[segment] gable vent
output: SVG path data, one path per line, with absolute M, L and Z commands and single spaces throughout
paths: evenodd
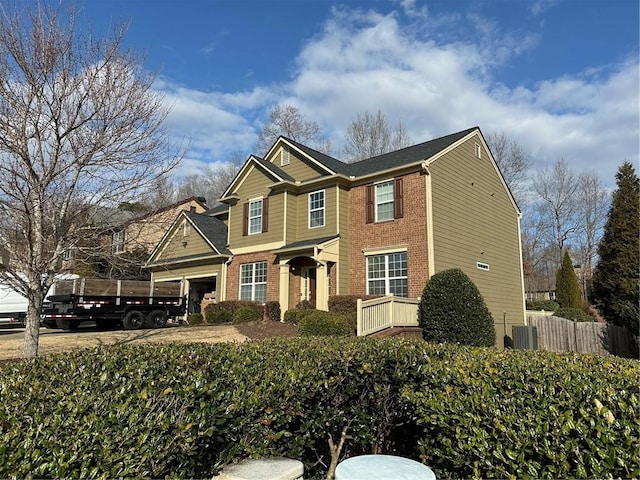
M 290 153 L 288 149 L 284 148 L 280 151 L 280 165 L 283 166 L 289 165 L 290 161 Z

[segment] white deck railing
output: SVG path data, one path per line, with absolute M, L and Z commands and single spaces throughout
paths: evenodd
M 419 326 L 418 319 L 418 315 L 419 299 L 412 299 L 390 295 L 370 300 L 364 301 L 360 299 L 357 300 L 357 336 L 365 336 L 392 327 L 412 327 Z

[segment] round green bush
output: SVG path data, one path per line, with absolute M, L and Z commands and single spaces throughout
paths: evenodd
M 419 307 L 419 322 L 423 330 L 424 339 L 429 342 L 444 343 L 455 343 L 463 345 L 484 346 L 495 346 L 496 335 L 493 319 L 480 292 L 470 278 L 459 269 L 452 269 L 436 273 L 426 284 Z
M 258 311 L 254 308 L 250 306 L 244 306 L 237 309 L 233 315 L 233 323 L 236 324 L 247 323 L 255 321 L 260 320 L 260 315 Z
M 230 310 L 225 309 L 221 309 L 215 310 L 216 309 L 211 309 L 205 313 L 205 320 L 207 324 L 214 325 L 218 325 L 232 322 L 232 314 Z
M 312 310 L 310 314 L 304 316 L 299 323 L 299 333 L 303 336 L 349 336 L 354 332 L 351 323 L 351 316 L 318 310 Z
M 553 314 L 554 316 L 580 322 L 594 322 L 595 318 L 584 312 L 583 310 L 574 308 L 558 308 Z
M 191 325 L 200 325 L 203 323 L 204 319 L 203 315 L 200 313 L 193 313 L 188 316 L 188 324 Z

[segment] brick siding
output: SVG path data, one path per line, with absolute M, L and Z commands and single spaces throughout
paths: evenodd
M 349 254 L 350 258 L 349 285 L 350 295 L 366 295 L 366 260 L 362 249 L 381 248 L 407 244 L 408 294 L 410 298 L 420 297 L 428 277 L 426 202 L 425 179 L 423 174 L 417 172 L 403 176 L 403 203 L 404 211 L 403 218 L 377 223 L 366 223 L 365 205 L 366 199 L 366 185 L 352 188 L 349 193 L 349 225 L 350 239 Z
M 234 255 L 233 259 L 227 270 L 227 279 L 226 298 L 229 300 L 239 300 L 240 265 L 250 263 L 265 261 L 267 262 L 267 284 L 266 301 L 279 301 L 279 280 L 280 270 L 275 255 L 266 251 L 255 253 Z

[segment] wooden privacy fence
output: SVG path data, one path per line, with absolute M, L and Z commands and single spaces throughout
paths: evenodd
M 624 328 L 608 324 L 592 322 L 576 322 L 559 317 L 544 315 L 535 315 L 529 314 L 527 324 L 537 326 L 538 345 L 540 349 L 557 352 L 569 352 L 588 353 L 602 355 L 613 355 L 630 358 L 637 356 L 637 350 L 632 335 Z
M 364 336 L 392 327 L 416 327 L 419 325 L 418 320 L 418 314 L 419 300 L 390 295 L 365 301 L 357 299 L 357 336 Z

